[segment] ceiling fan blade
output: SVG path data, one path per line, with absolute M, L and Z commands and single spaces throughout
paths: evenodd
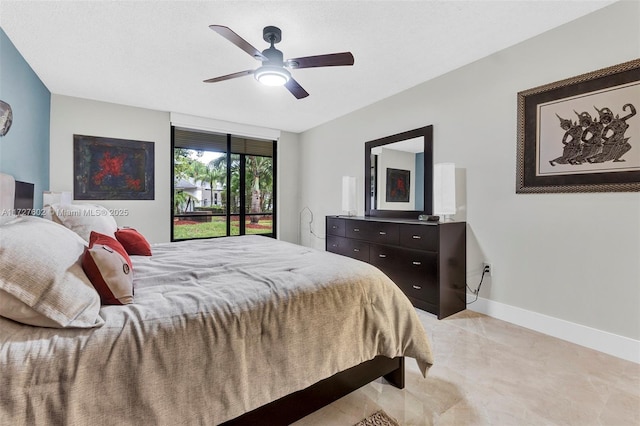
M 255 70 L 246 70 L 244 71 L 238 72 L 218 77 L 205 80 L 202 82 L 209 83 L 210 83 L 222 81 L 231 79 L 253 74 Z
M 291 77 L 285 85 L 284 85 L 297 99 L 301 99 L 306 97 L 309 96 L 309 93 L 299 85 L 299 83 L 292 78 Z
M 350 66 L 354 64 L 354 56 L 349 52 L 338 53 L 321 55 L 287 59 L 286 64 L 292 68 L 307 68 L 316 67 L 339 66 Z
M 209 28 L 216 32 L 241 49 L 256 59 L 263 61 L 267 59 L 261 52 L 233 31 L 226 26 L 214 25 L 210 25 Z

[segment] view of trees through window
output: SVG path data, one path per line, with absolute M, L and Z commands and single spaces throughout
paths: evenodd
M 192 149 L 174 146 L 173 165 L 174 182 L 173 193 L 173 240 L 252 234 L 266 234 L 273 235 L 274 186 L 274 166 L 272 157 L 265 156 L 233 153 L 228 156 L 226 152 Z

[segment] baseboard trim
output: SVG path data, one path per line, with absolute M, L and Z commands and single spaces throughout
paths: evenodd
M 583 346 L 620 358 L 640 364 L 640 341 L 564 320 L 479 297 L 477 301 L 467 306 L 468 309 L 548 335 Z M 467 294 L 467 298 L 469 302 L 475 299 L 475 295 Z

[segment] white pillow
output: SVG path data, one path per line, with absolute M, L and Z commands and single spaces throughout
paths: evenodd
M 13 213 L 14 212 L 4 211 L 0 210 L 0 225 L 3 225 L 12 221 L 16 219 L 18 216 Z
M 88 242 L 90 237 L 91 231 L 95 231 L 99 233 L 115 237 L 115 233 L 118 228 L 116 221 L 105 207 L 99 205 L 89 204 L 53 204 L 51 207 L 51 219 L 55 222 L 60 224 L 70 229 L 75 232 Z
M 104 325 L 104 320 L 99 316 L 100 298 L 82 268 L 81 261 L 86 244 L 77 234 L 56 223 L 32 216 L 24 216 L 0 226 L 0 315 L 15 321 L 31 325 L 61 328 L 86 328 Z

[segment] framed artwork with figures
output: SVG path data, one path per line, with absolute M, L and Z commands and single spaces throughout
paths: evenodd
M 588 192 L 615 192 L 640 191 L 640 97 L 640 59 L 614 66 L 524 91 L 518 93 L 518 124 L 517 193 Z

